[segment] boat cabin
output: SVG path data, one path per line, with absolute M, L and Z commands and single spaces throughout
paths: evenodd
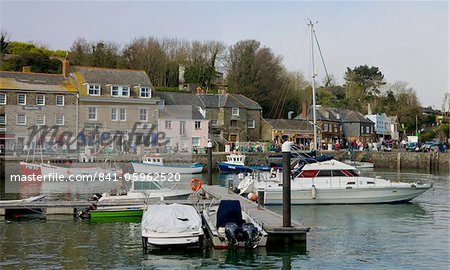
M 316 163 L 306 164 L 298 173 L 296 177 L 301 178 L 306 178 L 327 177 L 355 177 L 359 176 L 359 172 L 357 171 L 355 167 L 347 165 L 347 164 L 340 162 L 336 160 L 332 160 L 323 162 Z
M 161 156 L 145 156 L 142 158 L 142 162 L 146 164 L 157 165 L 163 166 L 163 157 Z
M 227 160 L 227 162 L 225 163 L 236 165 L 245 165 L 245 155 L 231 154 L 226 156 Z

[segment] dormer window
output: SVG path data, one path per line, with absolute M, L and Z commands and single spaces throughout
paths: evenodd
M 100 96 L 101 94 L 101 86 L 97 84 L 89 84 L 88 87 L 88 95 L 91 96 Z
M 233 107 L 232 110 L 232 115 L 235 116 L 239 116 L 239 108 L 235 107 Z
M 130 90 L 129 86 L 123 86 L 113 85 L 111 88 L 111 96 L 116 97 L 129 97 L 130 95 Z
M 151 96 L 150 88 L 148 87 L 140 87 L 139 96 L 141 98 L 150 98 Z

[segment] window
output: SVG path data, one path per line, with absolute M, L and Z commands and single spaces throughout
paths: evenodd
M 361 134 L 365 133 L 364 132 L 364 128 L 365 127 L 361 126 Z
M 239 116 L 239 108 L 232 108 L 232 115 L 235 116 Z
M 210 121 L 212 126 L 217 126 L 218 125 L 218 121 L 215 119 L 211 120 Z
M 186 135 L 186 121 L 180 121 L 180 127 L 179 134 L 183 136 L 184 135 Z
M 230 126 L 233 127 L 237 127 L 238 125 L 238 121 L 234 120 L 231 120 L 230 122 Z
M 255 120 L 250 119 L 248 120 L 247 121 L 247 128 L 253 128 L 251 129 L 255 128 Z
M 39 125 L 45 125 L 45 115 L 36 115 L 36 124 Z
M 4 93 L 0 93 L 0 104 L 5 105 L 6 103 L 6 94 Z
M 147 109 L 139 109 L 139 120 L 141 121 L 145 121 L 146 123 L 147 119 Z
M 37 94 L 36 97 L 36 105 L 40 105 L 41 106 L 45 105 L 45 96 L 42 94 Z
M 323 170 L 319 171 L 319 172 L 317 176 L 320 177 L 326 177 L 331 176 L 331 171 L 329 170 Z
M 18 105 L 26 105 L 26 94 L 18 94 Z
M 18 116 L 17 114 L 17 118 L 16 121 L 17 125 L 26 125 L 26 115 L 20 114 Z
M 64 121 L 65 119 L 64 115 L 56 115 L 56 117 L 55 124 L 58 125 L 64 125 Z
M 111 95 L 114 97 L 129 97 L 130 95 L 129 87 L 127 86 L 119 86 L 115 85 L 111 87 Z
M 150 88 L 148 87 L 141 87 L 140 90 L 140 95 L 138 95 L 142 98 L 150 98 L 151 96 L 150 92 Z
M 192 137 L 192 146 L 200 146 L 200 137 Z
M 328 125 L 326 122 L 323 126 L 323 130 L 324 132 L 328 132 Z
M 115 108 L 111 108 L 111 121 L 117 121 L 117 109 Z
M 97 108 L 95 107 L 89 107 L 88 110 L 88 120 L 94 121 L 97 120 Z
M 0 124 L 2 125 L 6 124 L 6 116 L 4 115 L 0 115 Z
M 62 95 L 57 95 L 56 98 L 56 105 L 59 106 L 64 106 L 64 96 Z
M 199 121 L 195 121 L 194 126 L 195 126 L 195 130 L 199 130 L 201 127 L 201 122 Z
M 96 84 L 91 84 L 89 85 L 88 86 L 88 95 L 93 96 L 100 96 L 101 93 L 101 89 L 100 85 Z
M 368 126 L 366 126 L 366 133 L 369 134 L 370 134 L 370 127 Z
M 125 121 L 126 119 L 126 109 L 124 108 L 120 108 L 119 111 L 119 120 L 121 121 Z
M 333 176 L 337 176 L 344 177 L 346 176 L 342 171 L 338 170 L 333 170 L 332 173 Z
M 165 129 L 171 129 L 171 121 L 166 120 L 165 123 Z

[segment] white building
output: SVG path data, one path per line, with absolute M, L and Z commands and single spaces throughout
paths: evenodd
M 375 123 L 374 128 L 375 128 L 375 132 L 379 139 L 390 139 L 392 135 L 391 132 L 391 119 L 384 113 L 380 114 L 370 114 L 366 115 L 366 117 Z

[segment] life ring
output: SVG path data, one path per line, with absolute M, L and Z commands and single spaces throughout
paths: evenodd
M 190 184 L 189 184 L 191 188 L 194 192 L 199 190 L 199 188 L 200 190 L 202 186 L 202 182 L 201 180 L 197 178 L 193 178 L 190 182 Z

